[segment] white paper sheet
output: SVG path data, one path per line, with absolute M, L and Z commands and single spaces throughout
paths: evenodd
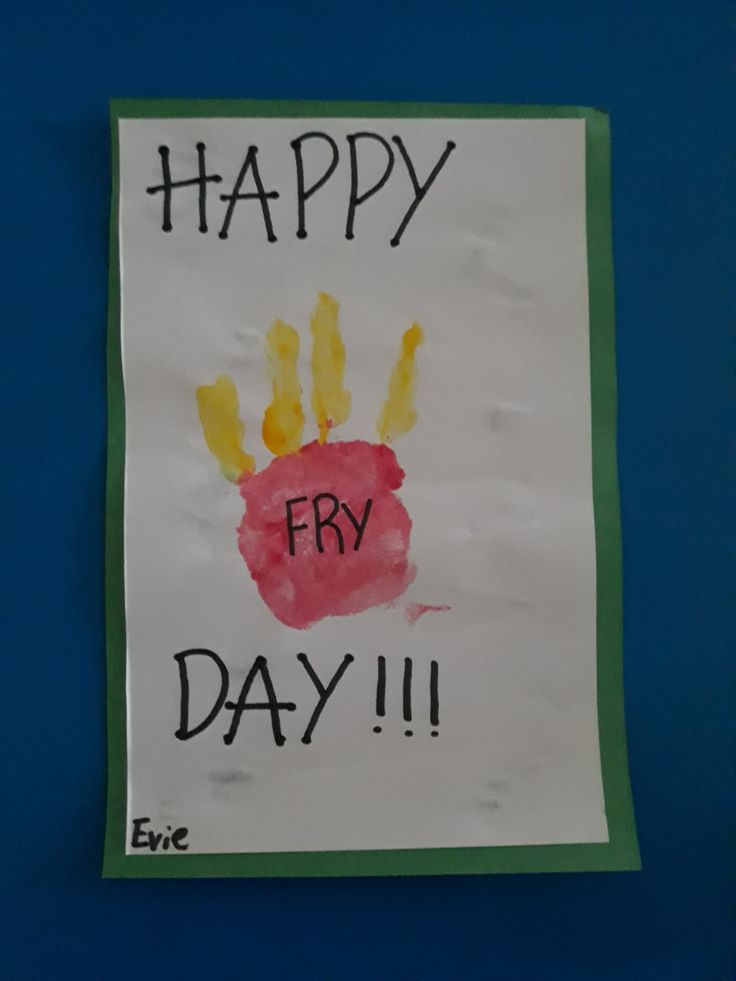
M 127 638 L 128 824 L 146 815 L 148 828 L 187 827 L 189 853 L 347 850 L 599 842 L 608 840 L 600 769 L 596 697 L 596 579 L 592 489 L 585 192 L 585 123 L 569 119 L 207 119 L 125 119 L 120 122 L 120 242 L 123 366 L 126 398 L 125 587 Z M 261 442 L 261 422 L 272 395 L 264 350 L 266 333 L 277 317 L 298 330 L 305 444 L 318 436 L 311 410 L 310 317 L 321 291 L 338 300 L 352 414 L 328 439 L 377 441 L 376 424 L 403 333 L 416 321 L 425 337 L 416 354 L 416 425 L 390 445 L 406 477 L 396 494 L 411 519 L 410 558 L 417 576 L 395 601 L 353 615 L 325 617 L 304 630 L 284 625 L 264 602 L 239 550 L 237 532 L 245 508 L 237 486 L 225 480 L 202 434 L 195 392 L 224 374 L 233 378 L 246 431 L 244 446 L 262 472 L 273 459 Z M 225 706 L 204 732 L 180 740 L 181 683 L 175 654 L 199 648 L 215 652 L 229 670 L 229 699 L 234 700 L 257 656 L 265 657 L 277 699 L 297 706 L 279 713 L 285 744 L 276 746 L 269 711 L 245 710 L 231 745 L 223 743 L 234 716 Z M 386 186 L 355 209 L 354 239 L 345 240 L 351 178 L 347 134 L 377 132 L 394 148 L 396 160 Z M 333 176 L 305 204 L 306 239 L 297 239 L 297 187 L 292 139 L 316 129 L 332 136 L 341 156 Z M 198 231 L 198 186 L 171 190 L 171 232 L 162 231 L 163 193 L 145 193 L 163 182 L 159 146 L 168 146 L 173 181 L 197 176 L 197 143 L 205 144 L 207 172 L 223 178 L 207 186 L 207 234 Z M 265 189 L 280 194 L 268 202 L 276 241 L 268 243 L 259 201 L 238 201 L 225 239 L 218 237 L 234 182 L 252 144 Z M 218 694 L 220 676 L 211 658 L 187 658 L 191 726 L 206 717 Z M 410 175 L 391 137 L 400 135 L 423 182 L 450 140 L 456 145 L 395 246 L 389 243 L 413 198 Z M 326 685 L 348 652 L 352 658 L 305 745 L 302 739 L 319 694 L 297 654 L 302 653 Z M 376 182 L 385 164 L 380 144 L 364 139 L 358 146 L 361 188 Z M 304 144 L 305 178 L 315 181 L 329 161 L 328 145 Z M 386 663 L 386 715 L 375 712 L 379 655 Z M 402 717 L 405 658 L 412 662 L 412 719 Z M 430 663 L 437 663 L 439 722 L 430 721 Z M 267 697 L 259 676 L 248 698 L 261 703 Z M 300 547 L 307 548 L 314 529 L 297 532 Z M 252 171 L 240 190 L 254 191 Z

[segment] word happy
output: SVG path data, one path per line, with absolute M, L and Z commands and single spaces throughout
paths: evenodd
M 418 177 L 416 167 L 401 136 L 391 137 L 395 148 L 382 136 L 370 130 L 346 135 L 349 173 L 349 190 L 346 206 L 345 239 L 354 239 L 357 210 L 380 192 L 392 176 L 398 158 L 407 172 L 413 195 L 402 215 L 397 216 L 396 230 L 390 240 L 391 247 L 398 246 L 407 227 L 446 163 L 456 144 L 449 140 L 423 180 Z M 289 143 L 293 152 L 297 206 L 296 221 L 296 238 L 307 239 L 306 205 L 332 178 L 340 165 L 341 155 L 337 142 L 325 132 L 313 131 L 303 134 Z M 197 189 L 199 232 L 207 233 L 211 186 L 224 183 L 221 174 L 207 172 L 206 145 L 199 141 L 196 145 L 197 161 L 195 174 L 172 174 L 169 146 L 158 147 L 163 182 L 146 188 L 148 195 L 162 195 L 162 231 L 172 232 L 172 197 Z M 218 234 L 220 239 L 227 240 L 236 210 L 251 202 L 259 207 L 268 243 L 277 242 L 270 203 L 280 197 L 280 191 L 266 188 L 258 161 L 259 146 L 250 144 L 230 192 L 211 195 L 225 206 Z M 365 179 L 366 151 L 369 143 L 379 148 L 384 157 L 383 171 L 378 179 L 370 182 Z M 307 181 L 305 171 L 313 172 L 316 160 L 324 160 L 325 148 L 330 152 L 329 162 L 317 177 Z

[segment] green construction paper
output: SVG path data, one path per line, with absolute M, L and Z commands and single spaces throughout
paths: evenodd
M 608 117 L 603 111 L 584 107 L 414 103 L 212 100 L 112 100 L 111 105 L 112 154 L 107 371 L 108 417 L 105 583 L 106 610 L 108 754 L 107 815 L 103 870 L 104 877 L 202 877 L 478 874 L 482 873 L 636 870 L 641 868 L 628 772 L 623 694 L 622 643 L 622 564 L 616 448 L 616 387 L 613 273 L 610 200 L 610 139 Z M 119 159 L 118 120 L 128 118 L 222 117 L 491 118 L 584 118 L 586 129 L 587 228 L 591 379 L 593 488 L 597 574 L 597 692 L 601 765 L 609 839 L 608 843 L 389 850 L 226 854 L 125 855 L 126 795 L 126 695 L 123 515 L 125 452 L 125 405 L 120 344 L 120 286 L 118 244 Z

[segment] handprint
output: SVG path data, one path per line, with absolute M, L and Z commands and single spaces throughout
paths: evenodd
M 228 375 L 196 390 L 199 415 L 207 446 L 219 462 L 223 475 L 238 486 L 246 509 L 237 533 L 237 545 L 268 609 L 286 626 L 303 629 L 328 616 L 354 614 L 398 599 L 413 580 L 417 571 L 408 556 L 412 521 L 397 494 L 405 476 L 389 443 L 412 428 L 417 419 L 414 401 L 416 382 L 415 351 L 424 338 L 419 324 L 413 324 L 403 335 L 399 357 L 390 377 L 388 394 L 378 419 L 378 444 L 361 440 L 328 442 L 333 429 L 349 417 L 352 397 L 344 385 L 345 351 L 338 323 L 339 305 L 328 293 L 320 293 L 311 318 L 313 386 L 311 404 L 319 437 L 302 446 L 305 422 L 297 366 L 300 338 L 293 327 L 277 319 L 266 334 L 266 350 L 273 395 L 262 423 L 263 442 L 276 458 L 257 474 L 254 459 L 243 450 L 245 427 L 239 416 L 238 392 Z

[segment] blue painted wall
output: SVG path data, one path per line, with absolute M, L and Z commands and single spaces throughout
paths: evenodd
M 3 721 L 2 972 L 11 979 L 293 978 L 320 981 L 379 978 L 598 981 L 722 981 L 734 977 L 734 889 L 733 564 L 728 560 L 736 537 L 725 488 L 734 481 L 733 271 L 734 245 L 734 5 L 729 2 L 411 2 L 164 2 L 61 2 L 6 4 L 0 29 L 2 92 L 0 279 L 3 458 L 2 717 Z M 103 509 L 105 434 L 104 350 L 109 172 L 107 100 L 111 95 L 579 103 L 609 108 L 612 122 L 620 396 L 620 459 L 625 556 L 625 661 L 631 768 L 644 865 L 642 874 L 320 881 L 101 881 L 104 800 Z

